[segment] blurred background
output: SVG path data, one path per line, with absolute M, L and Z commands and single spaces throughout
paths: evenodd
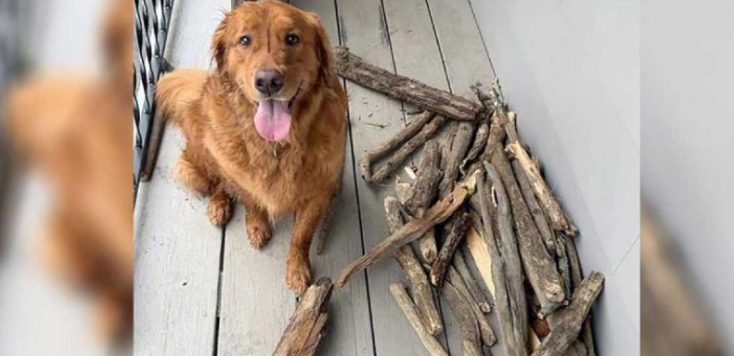
M 0 355 L 94 355 L 131 353 L 129 330 L 132 318 L 132 166 L 131 143 L 133 139 L 132 100 L 133 5 L 131 1 L 93 0 L 0 0 Z
M 733 215 L 731 204 L 734 197 L 734 166 L 730 155 L 734 152 L 734 109 L 731 104 L 734 75 L 734 23 L 729 15 L 734 13 L 734 2 L 716 0 L 686 1 L 644 0 L 642 4 L 641 29 L 641 183 L 643 200 L 649 211 L 643 225 L 642 264 L 642 346 L 648 355 L 705 355 L 729 354 L 734 344 L 734 312 L 729 305 L 734 298 L 733 277 L 730 260 L 734 245 L 732 229 L 728 226 Z

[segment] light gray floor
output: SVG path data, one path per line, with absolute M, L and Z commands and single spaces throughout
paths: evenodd
M 210 227 L 205 214 L 206 204 L 173 180 L 172 169 L 183 145 L 179 130 L 168 127 L 163 140 L 160 157 L 153 179 L 141 187 L 136 215 L 135 351 L 141 355 L 211 354 L 216 349 L 221 355 L 266 355 L 271 353 L 297 301 L 283 283 L 289 223 L 280 224 L 275 238 L 263 251 L 255 251 L 246 240 L 242 207 L 224 230 Z M 607 274 L 607 287 L 597 322 L 608 341 L 601 343 L 601 354 L 615 354 L 611 345 L 636 344 L 623 338 L 639 331 L 634 300 L 638 283 L 629 275 L 637 271 L 628 262 L 639 256 L 636 238 L 637 186 L 627 178 L 637 177 L 637 142 L 634 117 L 600 116 L 592 121 L 613 120 L 609 125 L 593 127 L 588 140 L 573 139 L 549 123 L 568 124 L 579 117 L 560 110 L 541 112 L 534 110 L 547 99 L 538 95 L 539 87 L 529 88 L 518 79 L 527 72 L 529 80 L 545 74 L 542 89 L 558 100 L 564 96 L 550 86 L 556 70 L 522 57 L 531 54 L 530 49 L 502 45 L 502 73 L 507 72 L 506 90 L 512 95 L 509 100 L 519 112 L 521 133 L 539 156 L 583 233 L 579 243 L 584 264 Z M 369 62 L 464 96 L 470 94 L 468 86 L 479 80 L 487 86 L 495 78 L 487 50 L 495 50 L 494 43 L 508 43 L 502 36 L 521 36 L 519 28 L 530 27 L 519 18 L 512 28 L 486 2 L 453 0 L 299 0 L 293 4 L 319 13 L 333 45 L 341 43 Z M 338 211 L 324 255 L 312 257 L 316 276 L 334 276 L 341 267 L 387 235 L 381 202 L 392 190 L 368 185 L 355 173 L 353 158 L 391 136 L 410 120 L 400 103 L 348 82 L 350 135 Z M 335 291 L 330 306 L 330 332 L 318 351 L 325 355 L 424 355 L 425 350 L 388 293 L 388 284 L 403 279 L 395 262 L 385 259 L 352 280 L 345 288 Z M 167 56 L 176 67 L 208 68 L 210 37 L 230 0 L 209 1 L 178 1 L 174 10 L 173 31 Z M 440 339 L 454 355 L 460 353 L 460 342 L 450 313 L 443 312 L 450 333 Z M 610 101 L 603 90 L 593 86 L 587 95 L 600 101 L 584 101 L 584 111 L 602 106 Z M 608 166 L 588 165 L 592 152 L 603 154 L 602 160 L 618 157 Z M 626 223 L 622 228 L 608 230 L 612 217 L 602 217 L 604 211 L 611 211 Z M 593 140 L 620 139 L 628 140 L 629 146 L 601 145 Z M 551 23 L 542 31 L 568 31 L 562 24 Z M 599 178 L 610 171 L 616 174 L 609 189 L 602 186 L 611 180 Z M 593 73 L 583 72 L 576 82 L 594 81 Z M 558 69 L 575 74 L 573 61 Z M 577 44 L 593 44 L 578 33 Z M 519 15 L 495 3 L 504 14 Z M 581 65 L 588 64 L 589 58 L 574 58 Z

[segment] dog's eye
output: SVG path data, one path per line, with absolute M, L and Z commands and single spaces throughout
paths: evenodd
M 297 35 L 293 34 L 288 34 L 285 39 L 287 44 L 290 45 L 294 45 L 298 43 L 299 42 L 299 38 Z
M 249 35 L 245 35 L 241 37 L 239 43 L 240 41 L 240 44 L 246 47 L 250 45 L 251 41 L 251 39 Z

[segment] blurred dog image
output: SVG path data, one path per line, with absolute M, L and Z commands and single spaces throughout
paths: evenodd
M 201 70 L 179 69 L 163 77 L 159 83 L 157 93 L 157 105 L 167 118 L 183 130 L 187 143 L 178 163 L 178 177 L 184 184 L 200 194 L 210 197 L 208 212 L 210 221 L 216 225 L 225 225 L 232 215 L 232 197 L 238 198 L 245 205 L 248 237 L 253 246 L 260 248 L 271 240 L 274 220 L 290 212 L 295 212 L 295 223 L 287 259 L 286 285 L 297 293 L 303 292 L 311 282 L 309 249 L 314 233 L 338 187 L 344 154 L 346 134 L 346 96 L 337 77 L 329 42 L 317 16 L 277 1 L 245 2 L 228 14 L 215 31 L 212 48 L 216 68 L 211 74 Z
M 130 122 L 131 105 L 130 96 L 122 93 L 132 93 L 133 20 L 131 3 L 117 0 L 110 9 L 104 22 L 102 47 L 107 70 L 100 78 L 82 73 L 43 75 L 26 79 L 10 90 L 7 101 L 7 127 L 13 151 L 29 166 L 38 171 L 50 188 L 53 204 L 45 223 L 45 235 L 40 247 L 42 254 L 51 269 L 73 285 L 90 292 L 97 307 L 98 328 L 103 337 L 110 342 L 127 341 L 132 327 L 133 242 L 131 173 L 132 169 L 131 145 L 132 129 Z

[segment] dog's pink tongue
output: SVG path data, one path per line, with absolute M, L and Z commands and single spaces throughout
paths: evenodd
M 258 105 L 257 111 L 255 115 L 255 123 L 256 129 L 260 136 L 269 141 L 280 141 L 286 138 L 290 130 L 292 118 L 286 101 L 274 100 L 262 100 Z

